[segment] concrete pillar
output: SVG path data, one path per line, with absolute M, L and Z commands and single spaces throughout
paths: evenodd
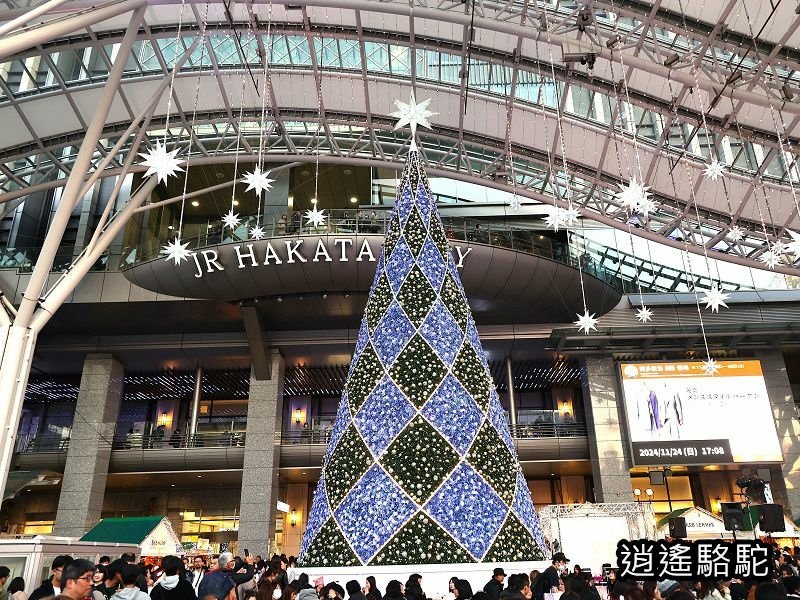
M 291 512 L 284 515 L 283 537 L 282 552 L 288 556 L 298 556 L 304 532 L 306 528 L 308 513 L 308 499 L 309 493 L 308 484 L 303 483 L 301 484 L 291 484 L 287 486 L 286 503 L 289 504 L 291 511 L 296 511 L 297 522 L 295 526 L 291 526 Z
M 284 359 L 277 350 L 270 350 L 272 379 L 257 381 L 255 374 L 251 369 L 240 509 L 240 520 L 238 536 L 238 547 L 240 554 L 246 548 L 253 554 L 270 557 L 275 534 L 276 506 L 278 491 L 278 472 L 280 457 L 280 447 L 275 434 L 280 428 L 283 409 L 283 395 L 285 366 Z
M 615 363 L 610 357 L 586 358 L 586 379 L 583 383 L 584 393 L 585 413 L 587 418 L 589 445 L 593 476 L 595 497 L 598 502 L 628 502 L 633 500 L 629 469 L 630 461 L 627 439 L 623 437 L 622 408 L 622 399 L 617 397 L 617 375 Z
M 72 430 L 53 534 L 80 537 L 100 520 L 111 452 L 111 445 L 118 416 L 123 385 L 124 366 L 110 354 L 90 354 L 85 358 Z
M 775 421 L 778 438 L 782 448 L 784 460 L 781 467 L 785 488 L 773 477 L 771 485 L 774 501 L 783 505 L 786 512 L 792 519 L 800 517 L 800 446 L 796 442 L 800 437 L 800 423 L 796 415 L 794 400 L 786 369 L 784 358 L 781 352 L 759 355 L 763 374 Z

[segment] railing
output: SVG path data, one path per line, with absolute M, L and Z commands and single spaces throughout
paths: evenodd
M 550 238 L 541 231 L 521 228 L 464 218 L 444 217 L 442 221 L 449 242 L 465 242 L 480 243 L 532 254 L 568 265 L 600 279 L 622 292 L 626 291 L 635 292 L 637 287 L 608 271 L 589 254 L 563 240 Z M 341 209 L 328 211 L 326 223 L 323 227 L 309 227 L 303 219 L 296 216 L 269 220 L 260 224 L 264 229 L 266 238 L 285 236 L 320 235 L 385 235 L 390 213 L 385 210 L 368 212 L 356 209 Z M 225 227 L 218 221 L 193 227 L 201 229 L 196 235 L 187 236 L 191 226 L 185 225 L 182 243 L 188 243 L 188 248 L 192 250 L 220 244 L 245 242 L 249 240 L 249 230 L 256 225 L 256 215 L 243 216 L 236 230 Z M 174 230 L 166 230 L 160 234 L 139 242 L 137 247 L 131 247 L 123 251 L 119 267 L 123 270 L 145 261 L 153 260 L 161 255 L 162 249 L 174 235 Z
M 164 437 L 151 435 L 134 434 L 118 435 L 102 444 L 114 450 L 154 450 L 244 447 L 246 437 L 244 432 L 204 432 L 192 436 L 186 435 Z M 565 438 L 584 437 L 588 434 L 586 424 L 579 421 L 544 422 L 511 426 L 510 431 L 513 438 L 517 440 L 545 438 Z M 61 453 L 69 451 L 70 438 L 57 439 L 28 436 L 20 436 L 17 443 L 17 453 Z M 285 431 L 276 433 L 276 442 L 282 445 L 326 445 L 330 442 L 331 428 L 319 429 L 315 428 L 301 431 Z

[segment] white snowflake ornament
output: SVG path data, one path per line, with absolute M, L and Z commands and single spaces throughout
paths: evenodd
M 583 315 L 578 314 L 578 319 L 574 323 L 578 328 L 580 330 L 587 334 L 592 330 L 596 330 L 596 325 L 599 319 L 595 318 L 594 314 L 589 314 L 587 308 Z
M 509 203 L 510 208 L 515 211 L 519 210 L 521 207 L 521 202 L 518 196 L 514 195 L 511 199 Z
M 181 243 L 180 237 L 177 237 L 162 248 L 161 254 L 166 254 L 165 261 L 173 260 L 175 265 L 180 265 L 181 261 L 187 260 L 194 254 L 191 250 L 188 250 L 189 242 L 185 243 Z
M 251 228 L 249 233 L 251 239 L 258 241 L 265 238 L 266 234 L 265 230 L 263 226 L 256 226 Z
M 431 129 L 431 125 L 428 119 L 438 114 L 428 110 L 431 101 L 430 97 L 417 105 L 413 91 L 410 94 L 410 99 L 409 103 L 405 103 L 399 100 L 394 100 L 394 104 L 397 106 L 398 110 L 389 114 L 399 120 L 393 130 L 398 130 L 406 125 L 410 125 L 412 133 L 412 138 L 416 133 L 417 125 Z
M 235 229 L 241 221 L 238 214 L 235 214 L 231 208 L 229 211 L 222 219 L 224 225 L 232 229 Z
M 642 323 L 646 323 L 652 320 L 653 311 L 645 306 L 643 306 L 637 310 L 636 315 L 637 319 Z
M 725 165 L 719 162 L 715 159 L 712 159 L 711 163 L 705 168 L 704 172 L 704 176 L 712 180 L 716 182 L 719 177 L 724 176 L 725 169 Z
M 717 361 L 710 357 L 707 360 L 703 361 L 702 366 L 704 371 L 706 375 L 713 376 L 717 373 L 720 367 Z
M 319 211 L 315 205 L 313 208 L 305 211 L 304 216 L 306 220 L 306 224 L 313 227 L 317 228 L 321 227 L 325 224 L 327 217 L 324 213 L 324 209 Z
M 706 309 L 710 308 L 714 312 L 719 312 L 719 307 L 729 308 L 725 301 L 725 300 L 729 299 L 729 294 L 725 293 L 719 289 L 717 285 L 713 285 L 712 289 L 704 291 L 704 297 L 699 300 L 706 304 Z
M 774 249 L 770 249 L 762 253 L 759 260 L 766 265 L 769 269 L 773 269 L 781 263 L 781 256 L 774 251 Z
M 158 141 L 155 148 L 151 148 L 148 152 L 138 154 L 144 158 L 142 164 L 148 167 L 145 176 L 157 175 L 159 182 L 166 182 L 166 178 L 176 175 L 178 171 L 184 171 L 178 164 L 180 161 L 175 157 L 179 150 L 178 147 L 171 151 L 167 151 L 166 147 Z
M 731 241 L 736 242 L 741 241 L 744 237 L 744 231 L 737 225 L 729 229 L 728 237 Z
M 779 239 L 772 244 L 771 251 L 777 255 L 780 256 L 788 252 L 787 248 L 787 244 Z
M 569 208 L 563 210 L 561 214 L 562 218 L 562 221 L 565 226 L 570 227 L 577 225 L 577 222 L 581 215 L 580 210 L 574 206 L 571 205 Z
M 633 177 L 628 184 L 618 184 L 620 191 L 616 194 L 617 198 L 621 205 L 632 213 L 640 211 L 640 208 L 644 202 L 650 213 L 654 204 L 647 204 L 650 195 L 649 186 L 645 186 Z
M 274 179 L 269 178 L 269 172 L 262 172 L 259 166 L 256 166 L 252 172 L 245 173 L 244 178 L 244 182 L 248 184 L 248 186 L 245 191 L 255 190 L 256 195 L 260 196 L 263 191 L 268 191 L 271 189 Z

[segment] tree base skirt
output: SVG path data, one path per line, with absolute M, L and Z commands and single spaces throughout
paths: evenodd
M 297 573 L 308 573 L 311 584 L 318 577 L 323 576 L 325 583 L 336 582 L 344 588 L 348 581 L 355 579 L 363 586 L 368 576 L 374 576 L 381 593 L 385 593 L 386 586 L 389 581 L 395 579 L 405 584 L 409 576 L 416 573 L 422 575 L 422 587 L 428 598 L 440 598 L 449 592 L 448 584 L 451 577 L 457 577 L 469 581 L 474 592 L 481 590 L 492 577 L 494 568 L 499 567 L 503 568 L 507 576 L 516 573 L 529 573 L 533 570 L 543 571 L 550 565 L 550 561 L 530 561 L 532 562 L 478 563 L 420 565 L 363 566 L 347 567 L 298 567 Z

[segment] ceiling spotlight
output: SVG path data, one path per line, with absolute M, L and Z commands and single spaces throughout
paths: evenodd
M 350 294 L 349 292 L 344 292 L 344 296 L 345 298 L 349 298 Z
M 173 230 L 174 228 L 174 226 L 173 225 L 169 225 L 168 228 L 168 230 Z
M 350 202 L 354 204 L 358 202 L 358 198 L 354 196 L 350 198 Z
M 224 173 L 220 172 L 216 172 L 215 174 L 218 179 L 222 179 L 225 177 Z
M 310 175 L 310 171 L 306 170 L 302 170 L 301 173 L 301 175 L 306 176 Z
M 317 203 L 317 198 L 313 198 L 310 200 L 311 204 L 316 205 Z
M 323 291 L 321 296 L 323 300 L 324 299 L 327 299 L 328 295 L 326 291 Z
M 680 61 L 680 56 L 676 53 L 671 53 L 665 60 L 663 64 L 669 68 L 671 68 Z
M 172 485 L 171 483 L 171 487 L 175 487 L 175 486 L 174 482 Z
M 343 172 L 346 175 L 351 175 L 353 171 L 350 169 L 344 169 Z
M 293 205 L 293 196 L 291 195 L 289 195 L 287 199 L 287 203 L 288 207 L 292 207 Z
M 282 296 L 278 296 L 276 299 L 277 302 L 282 302 L 283 300 Z
M 233 206 L 237 206 L 239 205 L 239 201 L 237 200 L 233 200 L 232 203 Z
M 197 475 L 197 478 L 202 478 L 202 475 Z
M 197 207 L 199 207 L 200 204 L 198 200 L 197 202 L 196 200 L 191 202 L 192 206 Z

